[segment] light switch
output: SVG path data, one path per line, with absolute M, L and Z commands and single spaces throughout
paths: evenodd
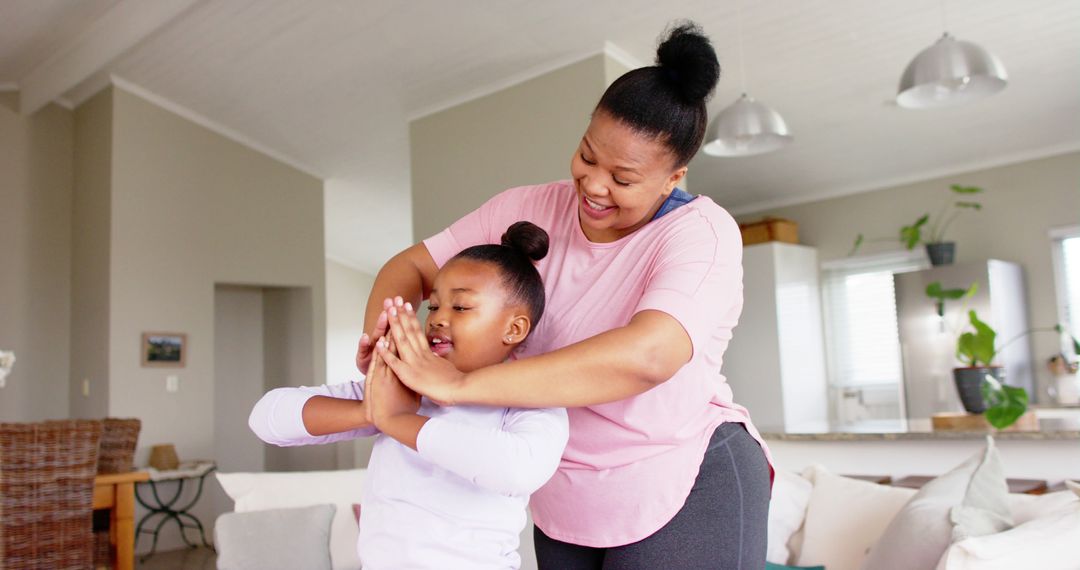
M 81 388 L 83 397 L 89 397 L 90 393 L 90 378 L 82 378 L 82 386 Z
M 166 377 L 166 388 L 167 392 L 178 392 L 179 388 L 179 379 L 177 375 L 171 375 Z

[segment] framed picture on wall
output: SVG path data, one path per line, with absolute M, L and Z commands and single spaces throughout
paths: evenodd
M 145 332 L 142 334 L 141 351 L 142 367 L 175 367 L 179 368 L 185 366 L 187 348 L 186 347 L 187 335 L 183 333 L 159 332 Z

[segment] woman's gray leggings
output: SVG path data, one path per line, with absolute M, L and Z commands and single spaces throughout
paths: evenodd
M 770 496 L 770 469 L 760 446 L 740 423 L 725 423 L 718 427 L 712 436 L 695 483 L 682 509 L 660 530 L 640 541 L 619 547 L 597 548 L 575 545 L 551 539 L 536 527 L 534 534 L 538 565 L 541 570 L 667 570 L 762 569 L 765 565 L 768 511 Z

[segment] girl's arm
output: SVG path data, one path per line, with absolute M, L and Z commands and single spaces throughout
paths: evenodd
M 350 383 L 309 387 L 288 387 L 271 390 L 257 402 L 249 417 L 249 428 L 264 442 L 282 447 L 329 443 L 374 435 L 378 432 L 367 418 L 366 405 L 363 399 L 363 383 Z
M 534 410 L 508 409 L 501 429 L 491 429 L 457 422 L 443 417 L 431 418 L 420 430 L 417 440 L 417 449 L 421 457 L 472 482 L 476 485 L 495 492 L 516 495 L 528 495 L 542 486 L 555 473 L 568 438 L 568 423 L 566 411 L 560 407 Z
M 579 407 L 621 400 L 644 392 L 670 379 L 692 357 L 693 347 L 689 335 L 676 319 L 661 311 L 647 310 L 637 313 L 628 324 L 551 352 L 483 368 L 466 374 L 459 371 L 448 362 L 432 353 L 414 312 L 410 306 L 390 308 L 389 320 L 400 357 L 383 353 L 387 362 L 404 384 L 438 402 L 446 404 L 472 404 L 517 407 Z

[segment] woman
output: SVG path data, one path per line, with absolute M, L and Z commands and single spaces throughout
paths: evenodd
M 362 338 L 356 361 L 364 371 L 375 340 L 391 329 L 399 355 L 377 348 L 404 385 L 444 405 L 469 404 L 526 407 L 568 407 L 571 437 L 556 475 L 533 496 L 530 506 L 536 526 L 536 549 L 540 568 L 763 568 L 771 472 L 766 448 L 720 373 L 722 358 L 742 308 L 741 238 L 735 220 L 707 197 L 693 197 L 676 188 L 701 144 L 707 124 L 706 102 L 720 74 L 711 44 L 697 27 L 687 23 L 672 30 L 658 48 L 657 65 L 631 71 L 616 80 L 602 96 L 571 163 L 572 180 L 507 190 L 439 234 L 398 254 L 380 270 L 369 301 L 365 329 L 374 332 Z M 463 247 L 497 241 L 500 231 L 519 219 L 544 227 L 551 239 L 549 255 L 538 266 L 547 290 L 548 308 L 543 321 L 519 352 L 521 359 L 464 373 L 433 353 L 411 309 L 428 291 L 437 268 Z M 397 294 L 395 301 L 377 302 Z

